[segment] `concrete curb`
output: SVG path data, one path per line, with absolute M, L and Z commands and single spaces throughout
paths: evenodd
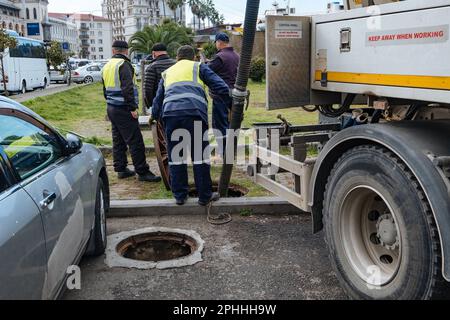
M 173 200 L 116 201 L 111 201 L 111 208 L 108 217 L 136 217 L 155 216 L 178 215 L 202 215 L 206 214 L 205 208 L 201 207 L 197 204 L 197 199 L 191 199 L 183 206 L 177 206 Z M 212 213 L 216 212 L 234 214 L 240 214 L 243 212 L 250 212 L 256 215 L 275 214 L 279 213 L 288 214 L 302 214 L 301 210 L 278 197 L 261 197 L 257 198 L 232 198 L 222 199 L 214 204 Z

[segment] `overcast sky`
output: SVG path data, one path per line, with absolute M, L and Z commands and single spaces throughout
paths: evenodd
M 101 6 L 102 0 L 49 0 L 49 12 L 76 12 L 91 13 L 97 15 L 102 15 Z M 245 5 L 246 1 L 244 0 L 214 0 L 216 7 L 225 17 L 227 22 L 242 22 L 244 18 Z M 291 7 L 295 7 L 297 11 L 297 14 L 321 11 L 325 10 L 328 2 L 332 0 L 291 0 Z M 261 0 L 261 14 L 267 9 L 270 9 L 273 2 L 273 0 Z M 278 0 L 281 6 L 284 6 L 285 0 Z

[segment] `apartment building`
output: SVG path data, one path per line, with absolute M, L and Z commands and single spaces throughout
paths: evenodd
M 65 51 L 72 52 L 78 54 L 80 50 L 80 41 L 78 35 L 78 31 L 77 26 L 74 22 L 70 21 L 70 14 L 60 13 L 48 13 L 48 21 L 51 26 L 51 40 L 61 42 L 62 46 Z
M 177 10 L 173 11 L 168 7 L 165 0 L 103 0 L 102 6 L 103 12 L 103 16 L 108 19 L 113 21 L 113 40 L 123 40 L 128 41 L 134 33 L 143 29 L 147 25 L 156 25 L 161 23 L 166 18 L 175 19 L 185 25 L 186 17 L 186 5 L 181 6 Z
M 84 58 L 92 60 L 99 60 L 110 59 L 112 56 L 112 43 L 113 39 L 112 32 L 112 21 L 102 17 L 89 14 L 79 14 L 75 13 L 75 14 L 70 15 L 69 21 L 73 22 L 77 26 L 80 49 L 79 54 L 80 58 Z

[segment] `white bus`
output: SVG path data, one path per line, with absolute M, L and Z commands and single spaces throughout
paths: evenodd
M 13 49 L 7 47 L 3 53 L 3 64 L 7 91 L 12 92 L 24 92 L 38 88 L 46 88 L 50 81 L 47 64 L 45 47 L 43 42 L 32 39 L 21 37 L 15 32 L 7 30 L 7 34 L 17 39 L 17 47 Z M 4 89 L 3 77 L 0 71 L 0 94 Z

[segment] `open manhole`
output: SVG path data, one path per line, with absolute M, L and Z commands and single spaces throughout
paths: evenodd
M 128 238 L 118 244 L 117 251 L 120 255 L 128 259 L 143 261 L 158 262 L 172 260 L 185 257 L 195 252 L 197 246 L 196 241 L 187 235 L 174 233 L 159 232 L 155 233 L 142 234 Z
M 238 198 L 245 197 L 249 192 L 250 191 L 246 188 L 235 184 L 230 184 L 228 192 L 228 197 L 231 198 Z M 198 192 L 194 184 L 189 187 L 189 197 L 194 198 L 198 198 Z M 213 192 L 218 192 L 219 187 L 217 183 L 213 185 Z
M 124 232 L 114 235 L 108 236 L 108 246 L 106 252 L 106 264 L 110 267 L 118 267 L 144 269 L 153 269 L 151 268 L 164 269 L 193 265 L 202 260 L 201 253 L 203 250 L 204 242 L 196 232 L 190 230 L 186 230 L 163 228 L 146 228 L 129 232 Z

